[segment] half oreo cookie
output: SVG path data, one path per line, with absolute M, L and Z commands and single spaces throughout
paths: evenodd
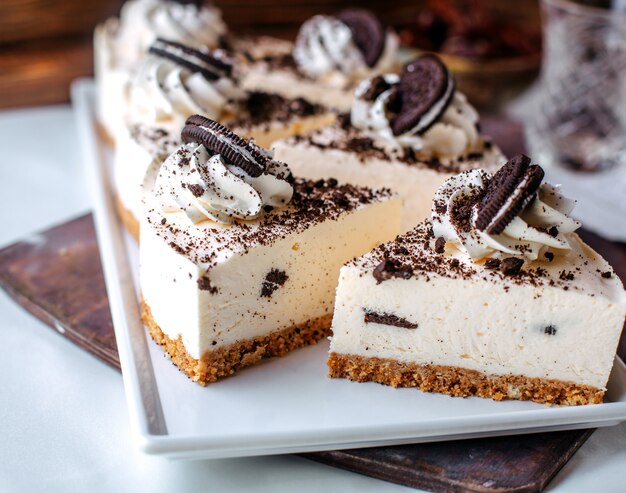
M 363 9 L 347 9 L 334 16 L 349 28 L 352 34 L 352 38 L 355 44 L 363 56 L 365 62 L 370 68 L 375 66 L 382 54 L 385 46 L 386 36 L 385 29 L 379 19 L 370 11 Z
M 544 177 L 544 171 L 539 165 L 531 165 L 531 159 L 524 155 L 518 155 L 511 159 L 494 174 L 489 183 L 485 194 L 478 208 L 475 224 L 477 228 L 490 234 L 500 234 L 506 227 L 523 209 L 534 197 Z
M 391 126 L 394 136 L 409 132 L 419 135 L 427 131 L 440 117 L 444 113 L 451 101 L 454 93 L 455 86 L 453 77 L 443 62 L 436 55 L 429 54 L 418 57 L 404 66 L 397 88 L 397 95 L 394 101 L 394 114 L 391 120 Z
M 243 139 L 224 126 L 217 122 L 199 115 L 192 115 L 186 120 L 186 124 L 181 133 L 182 140 L 186 143 L 194 142 L 203 144 L 212 154 L 220 154 L 227 163 L 238 167 L 253 177 L 258 177 L 266 170 L 267 158 L 261 154 L 258 147 Z
M 222 51 L 218 50 L 211 52 L 201 51 L 190 47 L 183 44 L 159 38 L 150 45 L 149 52 L 169 60 L 193 72 L 198 72 L 205 78 L 210 81 L 225 77 L 231 76 L 233 68 L 233 61 Z

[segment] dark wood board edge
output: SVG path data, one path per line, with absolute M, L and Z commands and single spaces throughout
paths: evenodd
M 545 474 L 539 475 L 524 484 L 514 487 L 497 487 L 488 480 L 481 483 L 464 481 L 442 475 L 442 469 L 435 464 L 427 464 L 425 460 L 421 467 L 398 465 L 391 462 L 372 457 L 371 450 L 375 453 L 377 449 L 363 449 L 317 452 L 299 455 L 310 460 L 334 467 L 340 468 L 396 484 L 439 493 L 493 493 L 497 492 L 516 493 L 535 493 L 543 491 L 550 482 L 592 434 L 596 429 L 587 429 L 567 432 L 569 436 L 562 441 L 563 451 L 546 471 Z M 467 447 L 471 441 L 475 442 L 482 439 L 469 439 L 464 441 L 444 442 L 452 446 Z M 522 437 L 532 437 L 532 435 L 522 435 Z M 576 437 L 571 440 L 574 433 Z
M 34 302 L 23 294 L 19 289 L 15 289 L 11 284 L 11 280 L 0 273 L 0 287 L 5 291 L 7 295 L 28 312 L 61 335 L 115 369 L 121 371 L 119 356 L 117 352 L 103 347 L 94 340 L 90 339 L 77 331 L 60 318 L 56 318 L 52 313 L 46 311 L 46 307 Z

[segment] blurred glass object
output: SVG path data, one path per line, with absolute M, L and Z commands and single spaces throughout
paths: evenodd
M 544 39 L 544 57 L 541 74 L 538 104 L 527 130 L 528 144 L 533 156 L 541 163 L 560 165 L 573 170 L 593 172 L 626 165 L 626 1 L 542 0 Z

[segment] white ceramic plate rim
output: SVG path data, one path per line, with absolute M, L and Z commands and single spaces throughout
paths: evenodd
M 168 434 L 148 347 L 146 333 L 140 319 L 137 299 L 124 242 L 124 233 L 115 211 L 108 172 L 105 168 L 102 144 L 99 139 L 94 115 L 95 87 L 92 79 L 80 79 L 73 83 L 71 93 L 83 155 L 88 171 L 93 200 L 94 218 L 123 375 L 125 390 L 134 437 L 140 449 L 147 453 L 182 458 L 222 458 L 305 452 L 471 438 L 607 426 L 626 420 L 626 400 L 590 406 L 547 408 L 532 411 L 532 420 L 526 410 L 496 414 L 423 420 L 406 424 L 329 429 L 322 434 L 305 430 L 256 434 L 253 441 L 217 434 L 192 436 Z M 609 385 L 615 385 L 622 389 L 626 389 L 626 365 L 617 357 Z

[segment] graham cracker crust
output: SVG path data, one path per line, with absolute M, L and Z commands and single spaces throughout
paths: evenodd
M 206 352 L 198 359 L 191 357 L 185 348 L 181 338 L 174 340 L 165 335 L 153 318 L 150 308 L 142 299 L 142 319 L 150 334 L 157 344 L 161 345 L 174 364 L 192 380 L 204 386 L 217 380 L 231 375 L 236 371 L 245 367 L 259 363 L 263 358 L 282 356 L 295 349 L 316 343 L 323 338 L 329 336 L 332 314 L 262 336 L 238 342 L 229 346 Z
M 390 359 L 340 354 L 331 352 L 328 360 L 329 376 L 335 378 L 346 378 L 359 382 L 371 381 L 395 387 L 416 387 L 425 392 L 437 392 L 459 397 L 476 396 L 498 400 L 514 399 L 527 400 L 550 405 L 574 405 L 597 404 L 602 402 L 605 391 L 594 387 L 556 380 L 510 375 L 499 376 L 495 375 L 487 375 L 478 371 L 449 366 L 423 365 L 412 363 L 403 363 Z
M 140 225 L 138 220 L 130 210 L 126 208 L 120 199 L 118 195 L 115 195 L 114 200 L 116 211 L 124 226 L 134 239 L 139 243 L 140 229 Z

